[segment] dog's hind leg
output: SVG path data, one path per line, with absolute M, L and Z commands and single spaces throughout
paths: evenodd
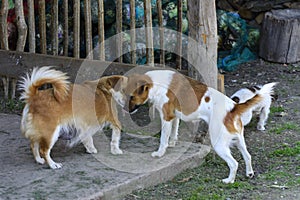
M 241 134 L 236 144 L 237 146 L 237 147 L 241 153 L 245 162 L 246 168 L 246 176 L 252 178 L 254 176 L 254 172 L 252 168 L 251 157 L 251 156 L 247 150 L 243 134 Z
M 45 162 L 45 159 L 43 158 L 41 158 L 40 154 L 39 150 L 40 152 L 40 146 L 38 142 L 34 141 L 34 143 L 32 140 L 31 144 L 31 148 L 35 159 L 37 163 L 42 164 L 46 163 Z
M 172 123 L 172 128 L 170 137 L 169 146 L 170 147 L 175 147 L 176 144 L 178 139 L 178 135 L 179 121 L 180 121 L 179 118 L 175 118 Z
M 83 139 L 82 142 L 85 148 L 86 148 L 86 152 L 89 153 L 97 153 L 97 150 L 94 145 L 92 135 L 90 135 Z
M 257 125 L 257 130 L 261 130 L 261 131 L 265 130 L 265 124 L 267 120 L 269 113 L 270 112 L 269 109 L 270 106 L 266 106 L 262 108 L 261 113 L 260 111 L 259 121 Z
M 236 175 L 236 174 L 238 167 L 238 163 L 233 157 L 231 154 L 229 146 L 223 142 L 218 142 L 214 147 L 214 149 L 219 156 L 224 160 L 225 160 L 230 170 L 230 172 L 228 178 L 221 180 L 225 183 L 234 183 Z
M 57 163 L 53 161 L 50 155 L 52 147 L 53 147 L 57 140 L 59 136 L 60 130 L 60 129 L 61 128 L 57 127 L 54 132 L 50 141 L 49 140 L 45 138 L 41 138 L 40 141 L 40 147 L 42 156 L 44 157 L 50 167 L 50 168 L 55 169 L 61 168 L 62 166 L 62 164 L 61 163 Z

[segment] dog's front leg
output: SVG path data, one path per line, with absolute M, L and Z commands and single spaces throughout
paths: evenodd
M 111 128 L 112 128 L 112 132 L 111 147 L 111 153 L 115 155 L 119 154 L 123 154 L 123 152 L 119 147 L 119 143 L 121 135 L 121 130 L 117 127 L 112 125 Z
M 169 147 L 175 147 L 176 144 L 178 139 L 178 135 L 179 121 L 180 121 L 179 118 L 175 118 L 172 123 L 172 128 L 170 138 Z
M 167 121 L 163 119 L 162 120 L 162 127 L 160 141 L 160 145 L 158 151 L 156 151 L 151 154 L 153 158 L 154 157 L 162 157 L 165 153 L 168 146 L 169 138 L 171 133 L 173 120 Z

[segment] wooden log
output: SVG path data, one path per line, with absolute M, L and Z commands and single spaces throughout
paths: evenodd
M 163 19 L 163 15 L 162 4 L 162 0 L 157 0 L 157 5 L 158 21 L 159 29 L 160 45 L 160 63 L 163 67 L 165 64 L 165 59 L 164 42 L 164 36 Z
M 117 0 L 116 3 L 116 34 L 117 32 L 116 39 L 116 55 L 118 59 L 118 62 L 122 63 L 123 61 L 122 57 L 123 47 L 122 27 L 122 0 Z
M 46 23 L 45 6 L 45 0 L 40 0 L 38 1 L 39 9 L 39 26 L 40 44 L 40 50 L 42 54 L 46 54 L 47 53 L 46 33 Z
M 89 0 L 85 0 L 84 3 L 84 9 L 85 27 L 85 34 L 86 56 L 87 54 L 86 58 L 89 59 L 93 59 L 93 55 L 92 50 L 93 50 L 92 39 L 92 29 L 91 12 L 91 1 Z
M 262 27 L 260 43 L 259 54 L 263 59 L 273 62 L 284 63 L 294 63 L 300 61 L 300 9 L 286 9 L 284 10 L 274 10 L 266 13 L 265 16 Z
M 188 8 L 189 30 L 189 41 L 187 53 L 188 55 L 189 69 L 189 76 L 199 80 L 204 81 L 208 85 L 213 88 L 217 89 L 217 76 L 218 72 L 217 67 L 217 44 L 218 40 L 217 33 L 217 27 L 216 12 L 215 1 L 207 0 L 188 0 Z
M 135 22 L 136 22 L 135 15 L 136 14 L 135 9 L 135 0 L 130 0 L 130 38 L 131 54 L 131 62 L 132 64 L 136 64 L 136 39 Z
M 105 37 L 104 20 L 104 5 L 103 0 L 98 0 L 98 32 L 99 38 L 98 42 L 99 54 L 99 59 L 103 61 L 105 60 Z
M 16 0 L 15 3 L 15 8 L 17 23 L 18 32 L 17 49 L 15 50 L 20 51 L 24 51 L 25 43 L 26 45 L 27 33 L 27 26 L 24 15 L 23 4 L 23 0 Z
M 54 55 L 58 55 L 58 22 L 58 0 L 54 0 L 52 1 L 51 14 L 51 36 L 52 54 Z
M 73 53 L 75 58 L 79 58 L 80 56 L 80 1 L 78 0 L 74 0 L 73 5 L 73 20 L 74 18 L 73 24 L 74 44 L 74 48 Z
M 63 53 L 64 51 L 64 56 L 68 56 L 69 44 L 69 26 L 68 19 L 69 21 L 68 12 L 68 0 L 64 0 L 63 3 L 63 20 L 64 26 L 63 31 L 64 41 L 63 45 L 64 45 L 63 49 L 64 47 Z
M 8 1 L 6 0 L 2 0 L 1 8 L 0 13 L 0 48 L 7 50 L 9 49 L 8 40 L 8 32 L 7 25 L 8 7 Z
M 28 0 L 28 38 L 29 48 L 29 52 L 35 53 L 36 47 L 36 41 L 35 37 L 36 37 L 35 25 L 35 21 L 34 4 L 34 0 Z

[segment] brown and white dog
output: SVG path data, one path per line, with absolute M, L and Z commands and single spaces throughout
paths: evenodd
M 228 178 L 223 179 L 223 183 L 232 183 L 234 182 L 238 166 L 238 163 L 231 154 L 230 147 L 236 145 L 242 154 L 246 164 L 246 176 L 251 177 L 254 175 L 251 162 L 251 157 L 247 150 L 243 134 L 244 128 L 240 116 L 251 109 L 254 109 L 263 99 L 264 95 L 270 95 L 273 85 L 266 85 L 252 98 L 248 101 L 241 104 L 237 104 L 228 97 L 214 89 L 204 84 L 175 72 L 168 70 L 157 70 L 150 71 L 142 75 L 134 75 L 128 76 L 127 85 L 123 91 L 127 97 L 127 102 L 123 102 L 124 108 L 128 107 L 128 111 L 131 113 L 135 112 L 139 106 L 149 101 L 153 104 L 160 113 L 162 126 L 159 150 L 152 153 L 152 157 L 160 157 L 164 155 L 168 146 L 175 146 L 178 133 L 179 119 L 186 121 L 196 121 L 202 119 L 208 123 L 211 142 L 214 149 L 219 156 L 226 161 L 230 171 Z
M 265 130 L 265 126 L 270 112 L 270 108 L 272 101 L 272 100 L 276 99 L 276 96 L 274 95 L 274 91 L 272 90 L 269 95 L 264 95 L 263 101 L 261 101 L 259 105 L 258 107 L 257 105 L 255 110 L 250 110 L 242 114 L 241 117 L 244 126 L 245 126 L 250 123 L 251 120 L 253 115 L 253 112 L 258 114 L 259 116 L 259 120 L 257 124 L 257 130 L 261 130 L 261 131 Z M 265 85 L 263 86 L 256 86 L 244 88 L 242 88 L 235 92 L 231 97 L 231 99 L 237 103 L 243 103 L 252 98 L 260 91 L 262 87 L 269 87 Z M 278 83 L 267 83 L 269 84 L 273 87 Z
M 97 153 L 97 149 L 94 146 L 92 137 L 96 132 L 101 130 L 104 126 L 109 125 L 112 129 L 111 154 L 122 154 L 122 150 L 119 149 L 119 143 L 121 131 L 121 125 L 118 119 L 116 104 L 111 93 L 119 80 L 120 84 L 123 76 L 112 76 L 104 77 L 98 80 L 92 81 L 87 81 L 82 84 L 71 84 L 68 80 L 69 77 L 64 73 L 47 66 L 46 67 L 34 68 L 31 74 L 27 74 L 22 80 L 19 89 L 23 90 L 20 99 L 24 100 L 26 104 L 23 111 L 21 123 L 21 130 L 25 137 L 31 141 L 31 148 L 36 162 L 43 164 L 46 162 L 52 169 L 61 168 L 62 165 L 53 161 L 50 155 L 53 146 L 61 135 L 73 131 L 74 137 L 70 138 L 69 146 L 72 146 L 82 141 L 88 153 Z M 51 85 L 51 88 L 45 89 L 41 89 L 46 85 Z

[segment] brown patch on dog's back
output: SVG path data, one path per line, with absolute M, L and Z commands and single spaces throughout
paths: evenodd
M 175 117 L 175 109 L 182 112 L 183 114 L 187 115 L 197 110 L 201 102 L 201 100 L 203 96 L 207 90 L 207 85 L 185 76 L 178 73 L 177 73 L 173 75 L 173 78 L 169 86 L 169 91 L 168 89 L 167 96 L 169 97 L 169 101 L 167 107 L 172 109 L 172 111 L 168 111 L 169 115 L 170 115 L 169 118 L 174 114 Z

